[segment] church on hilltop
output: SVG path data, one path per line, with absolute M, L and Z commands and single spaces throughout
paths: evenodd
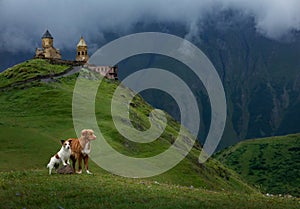
M 42 58 L 57 59 L 61 59 L 61 54 L 59 49 L 54 48 L 53 43 L 53 38 L 49 31 L 47 30 L 42 37 L 42 48 L 36 48 L 36 51 L 35 58 Z
M 77 44 L 77 48 L 76 61 L 82 61 L 87 62 L 89 58 L 89 56 L 87 50 L 87 45 L 83 37 L 81 37 L 79 43 Z
M 73 66 L 77 66 L 81 65 L 84 67 L 94 71 L 106 77 L 107 78 L 117 80 L 118 78 L 118 67 L 116 66 L 98 66 L 92 65 L 86 62 L 89 60 L 88 50 L 88 46 L 82 36 L 81 37 L 77 45 L 76 52 L 76 61 L 70 61 L 62 60 L 62 57 L 59 49 L 56 49 L 53 45 L 53 41 L 54 39 L 48 30 L 46 30 L 46 31 L 42 37 L 42 48 L 36 48 L 35 58 L 45 59 L 49 59 L 53 62 L 59 63 L 72 64 Z
M 53 46 L 54 40 L 53 36 L 52 36 L 48 30 L 46 30 L 46 31 L 42 37 L 42 48 L 36 48 L 35 58 L 39 58 L 56 59 L 61 60 L 62 58 L 61 54 L 59 49 L 57 49 Z M 81 37 L 78 44 L 77 43 L 76 60 L 77 61 L 86 63 L 87 62 L 89 58 L 88 51 L 88 47 L 83 37 Z

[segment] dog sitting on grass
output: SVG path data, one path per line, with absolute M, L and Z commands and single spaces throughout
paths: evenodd
M 82 160 L 84 161 L 84 165 L 87 173 L 89 174 L 93 174 L 89 171 L 88 166 L 89 153 L 91 152 L 91 141 L 96 139 L 96 136 L 94 135 L 94 131 L 90 129 L 83 129 L 81 133 L 81 137 L 77 139 L 73 138 L 68 139 L 67 141 L 72 141 L 71 148 L 72 152 L 70 157 L 72 161 L 72 165 L 75 173 L 81 174 L 82 172 Z M 78 159 L 78 170 L 76 173 L 76 167 L 75 169 L 76 162 Z
M 58 153 L 51 157 L 50 161 L 47 166 L 48 169 L 49 167 L 49 174 L 50 176 L 53 168 L 57 169 L 61 161 L 64 166 L 68 164 L 70 164 L 69 161 L 71 153 L 71 144 L 72 140 L 61 140 L 62 146 Z

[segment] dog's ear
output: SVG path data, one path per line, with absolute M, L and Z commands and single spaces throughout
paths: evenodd
M 69 140 L 68 140 L 70 144 L 71 144 L 73 140 L 71 139 Z
M 61 140 L 61 144 L 64 144 L 65 140 Z
M 83 129 L 85 130 L 82 130 L 81 134 L 82 136 L 86 136 L 88 132 L 87 129 Z

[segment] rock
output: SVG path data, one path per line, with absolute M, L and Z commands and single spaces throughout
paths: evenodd
M 62 174 L 73 174 L 74 173 L 73 169 L 70 165 L 66 165 L 61 167 L 57 170 L 57 173 Z

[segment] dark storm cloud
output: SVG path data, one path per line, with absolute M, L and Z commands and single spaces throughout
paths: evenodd
M 85 0 L 87 1 L 77 0 L 0 0 L 0 51 L 6 51 L 15 52 L 19 50 L 32 50 L 32 47 L 38 47 L 42 33 L 48 28 L 55 38 L 55 45 L 59 48 L 73 48 L 82 34 L 88 40 L 97 37 L 99 39 L 103 38 L 103 31 L 110 31 L 120 33 L 124 33 L 129 32 L 134 23 L 147 21 L 166 22 L 178 22 L 186 25 L 189 32 L 185 37 L 189 39 L 196 37 L 199 31 L 199 21 L 208 14 L 213 14 L 230 9 L 237 10 L 246 15 L 252 16 L 255 21 L 257 31 L 270 38 L 279 38 L 292 30 L 300 30 L 300 0 L 294 0 L 214 0 L 163 0 L 165 1 L 157 0 L 146 1 L 138 0 L 117 1 L 109 0 Z M 90 41 L 91 46 L 96 45 Z

